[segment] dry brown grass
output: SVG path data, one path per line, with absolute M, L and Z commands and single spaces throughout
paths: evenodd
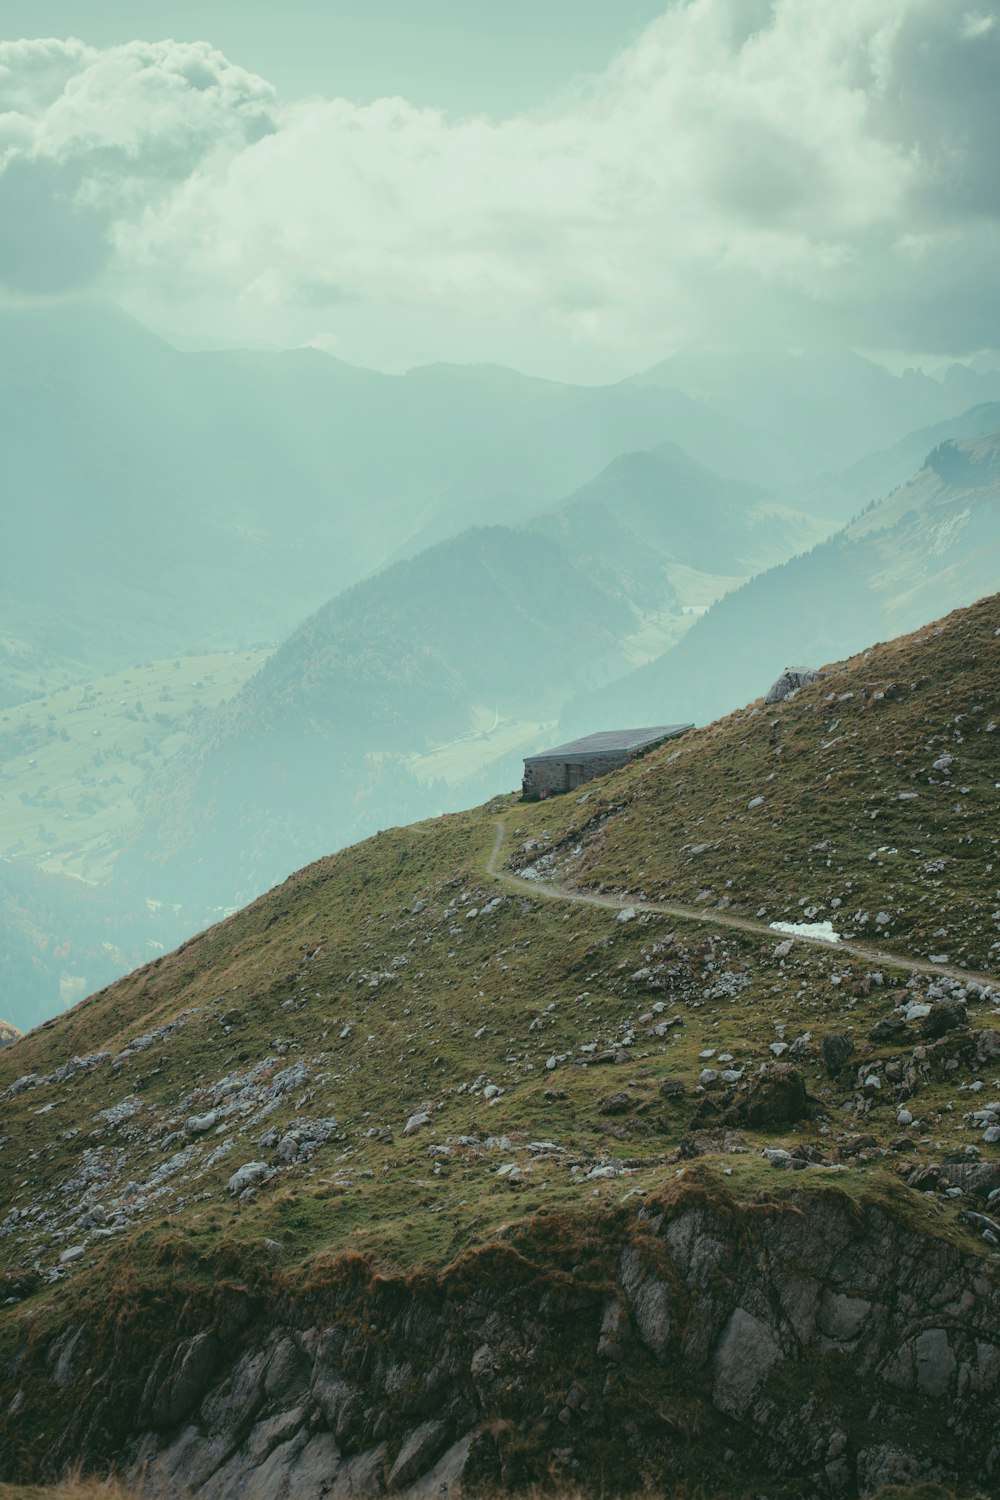
M 71 1478 L 52 1486 L 23 1486 L 0 1484 L 0 1500 L 142 1500 L 140 1492 L 124 1486 L 115 1480 L 102 1480 L 79 1478 Z

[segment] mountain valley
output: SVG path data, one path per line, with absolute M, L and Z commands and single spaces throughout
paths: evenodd
M 942 442 L 912 478 L 819 545 L 722 596 L 675 646 L 629 675 L 566 706 L 564 722 L 570 729 L 596 722 L 644 722 L 656 705 L 670 704 L 672 717 L 703 722 L 732 708 L 757 680 L 762 689 L 761 663 L 775 676 L 786 665 L 818 666 L 833 656 L 914 628 L 947 598 L 950 605 L 969 603 L 995 587 L 1000 568 L 1000 432 Z

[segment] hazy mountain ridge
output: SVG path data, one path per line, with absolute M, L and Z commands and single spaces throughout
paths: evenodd
M 731 1445 L 739 1443 L 743 1499 L 815 1493 L 816 1433 L 844 1462 L 821 1470 L 826 1493 L 849 1500 L 887 1477 L 993 1484 L 1000 1294 L 985 1199 L 1000 1177 L 998 1149 L 970 1084 L 1000 1057 L 995 987 L 959 965 L 909 972 L 907 939 L 941 913 L 983 963 L 990 894 L 980 875 L 998 847 L 984 699 L 1000 684 L 1000 596 L 851 660 L 765 717 L 746 713 L 692 734 L 576 796 L 528 806 L 504 796 L 482 809 L 385 833 L 303 870 L 245 910 L 83 1003 L 0 1054 L 7 1140 L 3 1152 L 3 1405 L 17 1399 L 18 1422 L 0 1431 L 4 1472 L 26 1481 L 59 1471 L 66 1456 L 148 1475 L 156 1495 L 193 1485 L 213 1500 L 235 1500 L 257 1477 L 292 1488 L 316 1472 L 390 1491 L 399 1472 L 525 1484 L 565 1472 L 596 1487 L 699 1484 L 709 1500 L 733 1500 Z M 812 874 L 892 888 L 893 909 L 911 913 L 866 953 L 740 926 L 724 898 L 686 912 L 643 905 L 633 882 L 700 853 L 676 848 L 674 778 L 687 781 L 686 810 L 738 835 L 748 787 L 730 762 L 741 738 L 758 775 L 775 756 L 766 732 L 773 717 L 789 760 L 762 816 L 782 827 L 744 852 L 738 903 L 778 905 Z M 829 869 L 812 848 L 822 827 L 831 684 L 849 699 L 850 763 L 834 795 L 847 798 Z M 910 772 L 928 803 L 897 802 L 901 829 L 918 824 L 937 858 L 870 864 L 866 846 L 883 836 L 866 815 Z M 616 884 L 624 866 L 633 884 L 605 907 L 581 901 L 593 880 Z M 543 879 L 568 875 L 570 886 L 543 892 L 507 872 L 530 856 Z M 945 1376 L 928 1391 L 919 1351 L 941 1348 Z M 554 1389 L 570 1417 L 534 1420 Z M 589 868 L 562 868 L 582 837 Z M 930 768 L 946 744 L 955 767 Z M 946 783 L 969 778 L 960 802 Z
M 825 483 L 817 494 L 817 504 L 830 507 L 831 512 L 851 519 L 875 500 L 887 496 L 894 490 L 911 479 L 934 447 L 948 440 L 980 435 L 1000 430 L 1000 402 L 989 402 L 972 407 L 955 417 L 911 433 L 890 447 L 870 454 Z
M 463 506 L 510 490 L 556 500 L 623 451 L 683 435 L 688 445 L 741 469 L 752 460 L 753 441 L 681 393 L 618 387 L 573 387 L 475 367 L 435 367 L 396 377 L 349 366 L 313 349 L 272 353 L 180 353 L 110 305 L 70 303 L 0 313 L 0 430 L 11 502 L 2 577 L 5 634 L 45 657 L 51 684 L 173 652 L 249 644 L 284 634 L 309 610 L 385 561 L 438 512 L 452 515 L 451 531 L 464 528 Z M 23 672 L 0 689 L 9 703 L 23 690 Z
M 165 774 L 124 864 L 151 857 L 146 880 L 167 880 L 176 894 L 198 879 L 206 893 L 219 881 L 224 901 L 274 882 L 296 863 L 410 811 L 413 817 L 442 805 L 444 790 L 417 784 L 402 758 L 467 730 L 472 705 L 485 701 L 507 715 L 556 710 L 563 681 L 591 681 L 632 621 L 629 607 L 571 566 L 552 542 L 499 527 L 465 533 L 344 592 L 303 624 Z
M 44 872 L 27 861 L 0 860 L 0 1017 L 26 1032 L 87 993 L 150 959 L 150 955 L 177 942 L 190 925 L 168 909 L 152 915 L 141 896 L 117 889 L 109 890 Z
M 1000 433 L 946 442 L 936 448 L 915 478 L 814 549 L 762 574 L 720 599 L 673 648 L 628 676 L 569 705 L 563 720 L 568 727 L 604 722 L 652 722 L 690 718 L 703 722 L 758 691 L 762 694 L 786 665 L 816 665 L 870 640 L 885 639 L 946 608 L 966 603 L 994 589 L 1000 574 Z
M 683 351 L 631 379 L 636 383 L 658 385 L 704 401 L 763 438 L 780 442 L 782 432 L 798 466 L 798 485 L 825 470 L 839 472 L 855 464 L 867 454 L 904 440 L 915 430 L 957 416 L 976 403 L 1000 401 L 1000 371 L 977 371 L 955 364 L 939 379 L 912 368 L 897 377 L 883 366 L 852 351 L 755 352 L 702 349 Z
M 250 644 L 285 634 L 306 611 L 399 553 L 483 521 L 519 520 L 576 489 L 618 456 L 670 440 L 723 476 L 764 485 L 794 506 L 815 493 L 818 475 L 789 418 L 755 427 L 724 381 L 684 390 L 645 377 L 601 388 L 568 386 L 489 366 L 428 366 L 398 377 L 349 366 L 318 351 L 181 353 L 108 304 L 64 303 L 0 313 L 0 432 L 11 504 L 2 577 L 4 632 L 15 655 L 0 679 L 0 701 L 14 702 L 24 690 L 23 652 L 39 655 L 47 687 L 171 652 Z M 898 380 L 869 362 L 816 361 L 801 374 L 826 382 L 809 409 L 821 465 L 839 469 L 874 445 L 932 419 L 949 418 L 997 384 L 995 372 L 967 372 L 962 381 Z M 861 369 L 866 401 L 840 410 Z
M 826 527 L 805 514 L 780 505 L 773 494 L 756 485 L 724 478 L 696 463 L 675 444 L 661 444 L 649 451 L 623 454 L 558 507 L 549 510 L 528 523 L 530 531 L 553 538 L 573 561 L 650 607 L 660 607 L 665 564 L 679 562 L 709 574 L 747 575 L 796 552 L 801 544 L 822 535 Z
M 713 475 L 672 446 L 619 458 L 589 485 L 520 530 L 474 529 L 393 566 L 332 600 L 294 633 L 191 749 L 150 788 L 145 814 L 124 866 L 140 879 L 140 859 L 152 859 L 147 880 L 170 879 L 170 898 L 179 900 L 189 878 L 221 881 L 219 900 L 228 902 L 280 877 L 289 866 L 386 823 L 461 804 L 492 775 L 517 780 L 519 751 L 538 735 L 538 721 L 556 719 L 568 695 L 628 670 L 624 644 L 643 622 L 643 611 L 682 613 L 667 570 L 670 563 L 748 573 L 762 554 L 787 556 L 809 519 L 781 513 L 764 491 Z M 495 712 L 497 721 L 525 721 L 520 745 L 459 786 L 418 786 L 402 759 L 463 735 L 480 703 Z M 271 844 L 274 858 L 261 864 L 261 853 Z

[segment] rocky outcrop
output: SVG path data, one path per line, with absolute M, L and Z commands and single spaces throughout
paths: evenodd
M 747 1482 L 790 1485 L 802 1498 L 870 1496 L 886 1483 L 962 1479 L 995 1491 L 1000 1481 L 1000 1282 L 995 1261 L 928 1236 L 883 1202 L 857 1203 L 837 1190 L 804 1184 L 773 1200 L 740 1204 L 704 1172 L 691 1168 L 657 1199 L 594 1225 L 549 1214 L 527 1223 L 517 1238 L 467 1255 L 439 1275 L 377 1276 L 363 1263 L 343 1262 L 304 1285 L 279 1272 L 250 1290 L 231 1275 L 198 1313 L 193 1287 L 175 1283 L 182 1305 L 154 1328 L 152 1307 L 124 1309 L 113 1332 L 75 1324 L 41 1339 L 31 1331 L 4 1371 L 3 1472 L 54 1474 L 70 1458 L 124 1464 L 157 1497 L 193 1491 L 203 1500 L 265 1500 L 382 1493 L 445 1494 L 460 1481 L 513 1487 L 555 1476 L 618 1492 L 649 1484 L 673 1486 L 724 1473 L 727 1452 Z
M 801 687 L 817 680 L 820 674 L 814 670 L 802 667 L 786 667 L 765 695 L 764 701 L 766 705 L 778 704 L 793 696 Z

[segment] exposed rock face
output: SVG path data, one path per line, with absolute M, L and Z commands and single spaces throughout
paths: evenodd
M 786 667 L 764 697 L 765 704 L 772 705 L 782 702 L 803 686 L 817 680 L 820 673 L 804 667 Z
M 127 1336 L 77 1326 L 25 1344 L 6 1368 L 0 1402 L 7 1413 L 0 1450 L 4 1472 L 56 1473 L 71 1456 L 92 1464 L 116 1458 L 163 1498 L 190 1489 L 203 1500 L 262 1500 L 387 1493 L 444 1494 L 459 1480 L 513 1486 L 561 1472 L 598 1489 L 691 1483 L 709 1454 L 732 1448 L 746 1479 L 789 1486 L 803 1499 L 868 1496 L 889 1482 L 958 1478 L 995 1492 L 1000 1481 L 1000 1276 L 994 1263 L 925 1236 L 875 1202 L 860 1206 L 833 1189 L 799 1188 L 777 1203 L 749 1206 L 724 1197 L 712 1181 L 677 1184 L 630 1219 L 609 1220 L 607 1234 L 568 1254 L 553 1214 L 532 1243 L 481 1250 L 435 1277 L 376 1277 L 358 1262 L 328 1269 L 307 1293 L 279 1276 L 254 1290 L 217 1289 L 193 1332 L 190 1287 L 178 1291 L 178 1316 L 160 1324 L 158 1349 L 136 1310 Z
M 844 1067 L 854 1054 L 855 1049 L 854 1044 L 848 1037 L 840 1034 L 829 1034 L 821 1038 L 819 1045 L 820 1055 L 829 1075 L 834 1076 Z
M 810 1103 L 802 1074 L 796 1067 L 781 1061 L 766 1067 L 734 1091 L 734 1097 L 725 1112 L 726 1123 L 754 1130 L 772 1130 L 796 1123 L 810 1114 Z

